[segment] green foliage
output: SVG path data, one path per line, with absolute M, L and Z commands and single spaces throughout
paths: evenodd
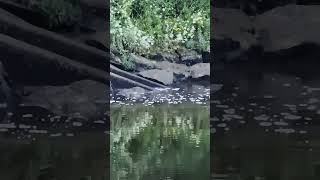
M 209 43 L 210 0 L 194 0 L 190 1 L 182 0 L 111 0 L 111 36 L 112 46 L 123 53 L 134 52 L 140 54 L 147 54 L 159 50 L 173 50 L 182 46 L 188 46 L 189 48 L 208 49 Z
M 64 26 L 71 26 L 75 24 L 80 21 L 81 15 L 81 11 L 78 0 L 41 0 L 39 4 L 39 8 L 40 10 L 44 15 L 44 16 L 48 18 L 48 24 L 50 28 L 56 28 Z
M 132 59 L 130 55 L 126 54 L 123 54 L 122 58 L 121 59 L 123 67 L 124 65 L 125 70 L 130 71 L 134 70 L 135 68 L 134 60 Z

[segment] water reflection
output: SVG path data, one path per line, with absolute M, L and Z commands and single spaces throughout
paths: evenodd
M 193 179 L 205 180 L 209 179 L 210 170 L 209 167 L 210 148 L 209 117 L 209 107 L 206 105 L 201 105 L 189 103 L 181 104 L 161 104 L 152 106 L 138 105 L 133 106 L 115 105 L 111 105 L 111 118 L 112 122 L 111 135 L 111 180 L 125 179 L 130 180 L 160 180 L 165 179 L 180 180 L 195 180 Z

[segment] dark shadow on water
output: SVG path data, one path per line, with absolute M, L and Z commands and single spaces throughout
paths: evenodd
M 320 138 L 319 134 L 320 102 L 320 74 L 318 70 L 319 63 L 309 59 L 300 62 L 287 60 L 275 62 L 267 59 L 259 63 L 246 63 L 227 65 L 223 70 L 213 72 L 212 85 L 221 87 L 221 89 L 211 93 L 211 121 L 211 149 L 212 179 L 224 175 L 226 179 L 240 179 L 289 180 L 307 179 L 311 180 L 319 178 L 319 165 L 320 159 L 319 143 Z

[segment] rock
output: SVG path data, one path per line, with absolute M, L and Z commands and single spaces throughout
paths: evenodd
M 226 39 L 230 39 L 238 43 L 239 43 L 241 49 L 247 49 L 253 45 L 254 44 L 256 44 L 256 41 L 252 31 L 254 27 L 253 21 L 250 17 L 245 14 L 240 10 L 235 9 L 231 9 L 215 8 L 213 11 L 213 15 L 211 23 L 213 23 L 215 28 L 212 28 L 212 38 L 215 39 L 219 39 L 221 40 Z
M 173 62 L 177 62 L 179 61 L 179 57 L 178 54 L 174 53 L 173 53 L 162 52 L 158 53 L 151 58 L 154 59 L 158 61 L 164 61 Z
M 181 49 L 176 52 L 178 53 L 180 58 L 179 59 L 179 63 L 184 64 L 188 66 L 191 66 L 195 64 L 203 62 L 202 61 L 202 56 L 195 51 L 193 50 Z
M 200 64 L 196 64 L 190 67 L 191 77 L 194 78 L 210 77 L 210 63 L 198 63 Z
M 278 7 L 264 13 L 256 17 L 255 23 L 255 27 L 257 31 L 260 44 L 262 44 L 264 51 L 269 52 L 276 52 L 281 50 L 285 50 L 290 48 L 309 43 L 320 45 L 320 38 L 319 34 L 320 30 L 320 19 L 318 18 L 320 14 L 320 6 L 318 5 L 311 6 L 295 5 L 287 5 L 282 7 Z
M 213 10 L 212 17 L 211 26 L 216 28 L 211 28 L 212 34 L 211 40 L 213 44 L 214 54 L 214 60 L 222 60 L 231 61 L 235 59 L 239 58 L 244 55 L 252 47 L 257 46 L 257 41 L 254 34 L 254 27 L 253 20 L 248 16 L 240 10 L 232 9 L 214 8 Z
M 155 62 L 151 60 L 138 55 L 132 54 L 130 54 L 131 58 L 133 58 L 135 65 L 137 71 L 139 71 L 147 69 L 151 69 L 155 67 Z
M 174 77 L 173 72 L 166 70 L 152 69 L 154 70 L 148 70 L 140 72 L 139 75 L 148 79 L 156 80 L 157 81 L 162 83 L 166 85 L 172 84 L 174 79 Z
M 123 96 L 127 98 L 139 99 L 137 98 L 139 98 L 146 93 L 146 90 L 140 87 L 132 87 L 134 88 L 126 89 L 120 89 L 118 93 L 116 94 L 122 96 Z
M 25 87 L 32 93 L 28 96 L 24 97 L 22 101 L 25 106 L 38 106 L 46 109 L 56 114 L 61 115 L 73 116 L 79 114 L 84 117 L 88 119 L 97 119 L 103 117 L 106 110 L 107 105 L 108 101 L 107 94 L 108 96 L 107 87 L 105 84 L 94 81 L 88 80 L 83 80 L 64 86 L 53 86 L 31 87 Z
M 182 75 L 184 79 L 185 78 L 189 77 L 190 75 L 189 67 L 183 64 L 178 64 L 165 61 L 161 62 L 157 62 L 155 65 L 155 68 L 163 70 L 166 70 L 172 72 L 176 75 Z

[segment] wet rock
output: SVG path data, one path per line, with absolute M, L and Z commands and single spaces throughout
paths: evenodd
M 179 63 L 184 64 L 188 66 L 191 66 L 195 64 L 203 62 L 202 60 L 202 56 L 197 52 L 193 50 L 181 49 L 176 52 L 179 54 Z
M 105 84 L 89 80 L 82 80 L 71 84 L 66 86 L 54 86 L 32 87 L 25 87 L 32 93 L 30 95 L 23 98 L 23 104 L 26 106 L 37 106 L 45 108 L 54 113 L 61 115 L 73 116 L 77 114 L 83 116 L 88 119 L 94 119 L 103 117 L 103 113 L 105 112 L 107 100 L 107 88 Z
M 169 85 L 173 83 L 174 79 L 174 77 L 173 72 L 165 70 L 154 69 L 152 70 L 148 70 L 140 72 L 139 75 L 145 78 L 151 79 L 162 83 L 166 85 Z
M 194 78 L 200 78 L 209 77 L 210 75 L 210 64 L 208 63 L 200 63 L 196 64 L 190 67 L 191 77 Z

